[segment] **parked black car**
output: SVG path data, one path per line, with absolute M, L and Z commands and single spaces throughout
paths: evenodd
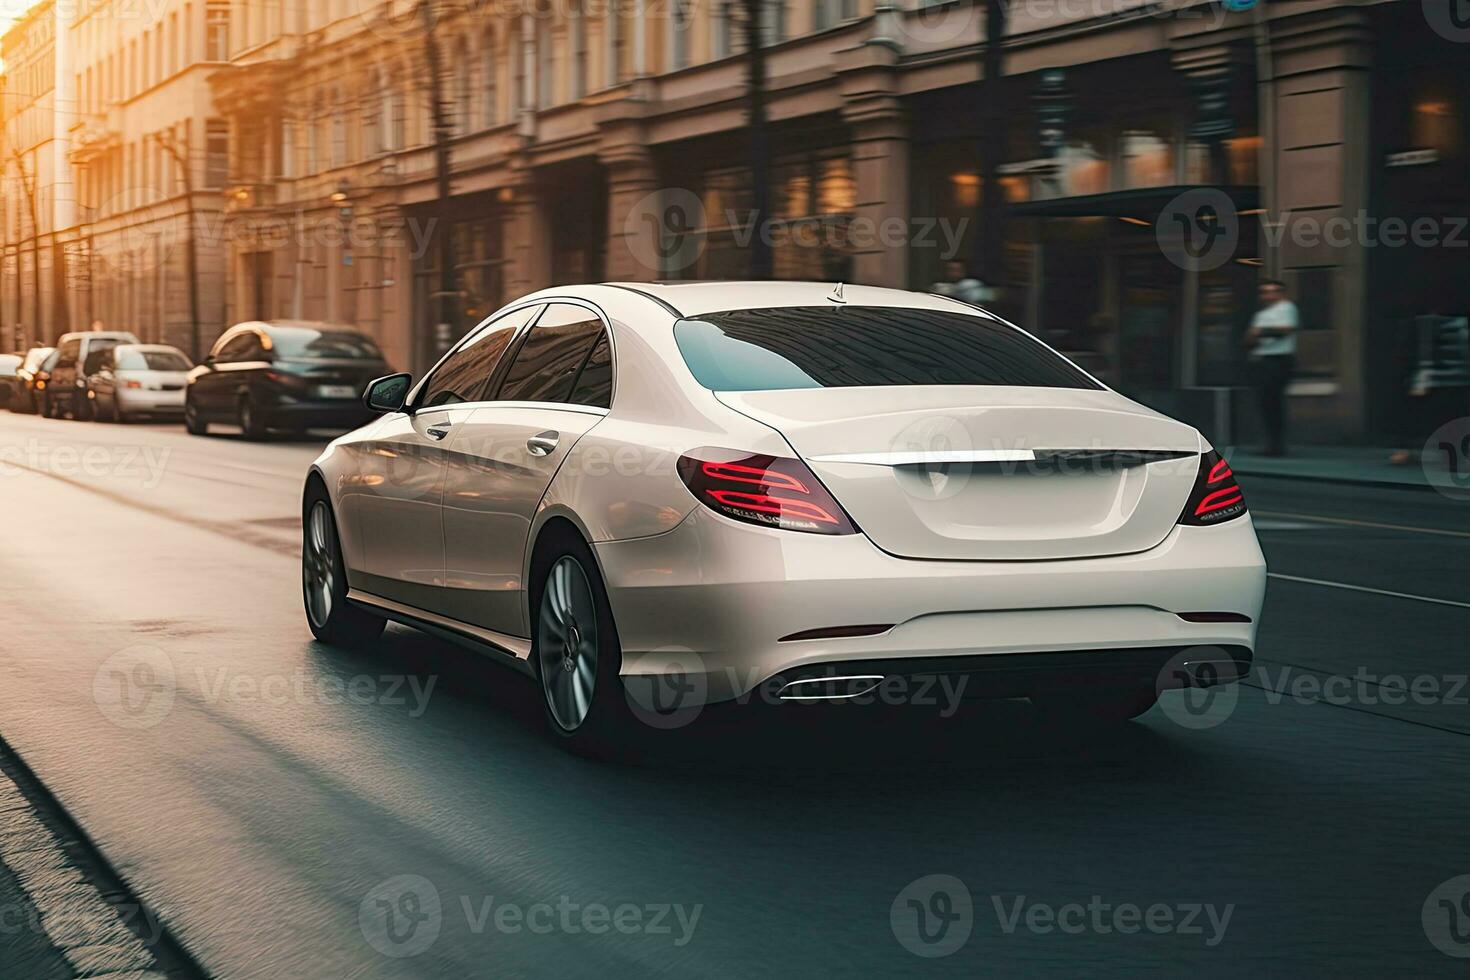
M 95 417 L 87 383 L 88 377 L 99 369 L 104 355 L 119 344 L 137 344 L 139 339 L 131 333 L 118 331 L 71 332 L 63 335 L 57 344 L 57 357 L 50 373 L 51 377 L 41 400 L 43 412 L 47 417 L 55 417 L 68 412 L 77 420 L 90 420 Z
M 57 357 L 57 350 L 52 347 L 36 347 L 29 350 L 17 371 L 19 389 L 11 402 L 11 410 L 23 413 L 38 413 L 41 409 L 41 400 L 48 385 L 51 371 Z
M 212 421 L 238 425 L 246 438 L 259 439 L 275 428 L 299 433 L 309 428 L 355 428 L 375 417 L 361 399 L 369 381 L 391 372 L 375 342 L 347 326 L 301 321 L 259 321 L 240 324 L 223 333 L 203 362 L 188 375 L 184 407 L 186 427 L 191 434 L 204 435 Z

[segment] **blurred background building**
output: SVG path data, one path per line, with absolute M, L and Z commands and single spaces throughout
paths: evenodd
M 1399 432 L 1424 319 L 1470 312 L 1466 105 L 1470 98 L 1470 34 L 1430 22 L 1419 0 L 1017 0 L 1001 5 L 874 0 L 766 0 L 759 6 L 765 66 L 773 275 L 930 289 L 955 257 L 986 280 L 997 308 L 1136 397 L 1187 416 L 1214 413 L 1247 378 L 1242 340 L 1263 275 L 1285 279 L 1304 316 L 1292 412 L 1303 438 L 1371 440 Z M 205 344 L 234 321 L 286 317 L 350 322 L 374 335 L 395 364 L 419 372 L 467 328 L 516 295 L 557 282 L 739 277 L 750 273 L 753 181 L 748 144 L 744 0 L 563 0 L 423 5 L 416 0 L 169 0 L 152 5 L 96 0 L 57 13 L 47 0 L 4 36 L 2 346 L 11 349 L 98 321 L 192 349 L 196 323 Z M 1218 264 L 1182 261 L 1159 243 L 1181 204 L 1209 199 L 1234 231 Z M 1433 223 L 1436 235 L 1389 237 L 1387 219 Z

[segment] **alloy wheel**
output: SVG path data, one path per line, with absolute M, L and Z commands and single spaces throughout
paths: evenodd
M 310 512 L 306 545 L 303 551 L 303 574 L 309 616 L 318 627 L 325 627 L 332 611 L 335 562 L 331 517 L 325 502 L 317 500 Z
M 548 574 L 540 605 L 537 641 L 540 678 L 547 703 L 556 722 L 566 731 L 575 731 L 585 721 L 592 703 L 596 680 L 599 643 L 597 609 L 591 585 L 581 564 L 572 556 L 562 556 L 552 567 Z

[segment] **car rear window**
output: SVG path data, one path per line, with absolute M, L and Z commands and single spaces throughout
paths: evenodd
M 185 356 L 180 353 L 168 351 L 142 351 L 133 350 L 120 353 L 117 358 L 117 369 L 124 370 L 187 371 L 192 366 Z
M 699 383 L 715 391 L 747 391 L 829 387 L 959 385 L 1045 387 L 1098 390 L 1100 386 L 1079 369 L 1019 329 L 986 317 L 941 311 L 882 307 L 785 307 L 724 312 L 678 321 L 674 334 L 684 360 Z
M 280 357 L 308 359 L 345 359 L 382 360 L 381 351 L 370 338 L 350 331 L 317 330 L 311 328 L 275 326 L 269 332 L 275 349 Z

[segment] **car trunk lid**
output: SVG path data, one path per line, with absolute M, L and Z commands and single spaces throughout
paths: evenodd
M 1029 560 L 1081 558 L 1138 552 L 1159 545 L 1175 526 L 1193 485 L 1201 443 L 1196 431 L 1107 390 L 966 386 L 899 386 L 807 389 L 717 393 L 725 404 L 780 431 L 877 547 L 900 557 L 951 560 Z

